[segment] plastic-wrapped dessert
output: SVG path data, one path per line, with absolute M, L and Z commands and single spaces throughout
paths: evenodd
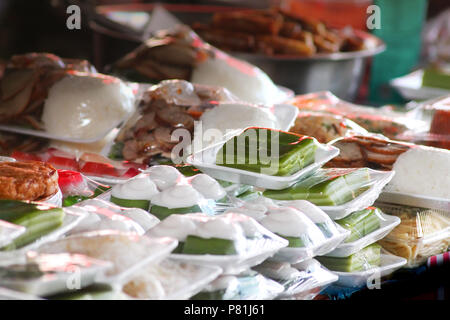
M 355 198 L 360 194 L 368 189 L 370 184 L 370 173 L 367 168 L 353 169 L 327 169 L 319 170 L 311 176 L 301 181 L 289 188 L 281 190 L 266 190 L 263 194 L 267 197 L 278 200 L 307 200 L 319 206 L 333 206 L 343 204 Z
M 291 175 L 311 164 L 315 161 L 315 154 L 317 147 L 317 143 L 314 138 L 281 131 L 262 128 L 250 128 L 245 130 L 239 135 L 234 137 L 226 142 L 218 152 L 216 158 L 216 164 L 237 169 L 245 170 L 279 176 L 286 176 Z M 277 164 L 274 160 L 278 160 Z

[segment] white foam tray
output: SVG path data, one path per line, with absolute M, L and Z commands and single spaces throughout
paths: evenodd
M 192 165 L 214 178 L 235 183 L 245 184 L 268 189 L 278 190 L 290 187 L 295 183 L 313 173 L 330 160 L 339 154 L 339 149 L 329 145 L 319 144 L 315 156 L 315 162 L 290 176 L 275 176 L 222 166 L 215 164 L 217 152 L 220 150 L 221 145 L 208 147 L 203 150 L 193 154 L 187 158 L 187 163 Z
M 450 212 L 450 199 L 440 198 L 421 195 L 416 195 L 403 193 L 391 190 L 386 186 L 376 201 L 394 204 L 404 205 L 408 206 L 439 210 Z
M 402 77 L 396 78 L 390 81 L 390 85 L 400 92 L 403 98 L 407 100 L 425 100 L 434 98 L 450 94 L 450 90 L 442 89 L 444 88 L 423 87 L 422 85 L 423 73 L 422 69 L 413 72 L 409 74 Z
M 7 265 L 16 262 L 20 263 L 26 261 L 26 253 L 31 250 L 33 250 L 45 243 L 56 240 L 72 229 L 80 223 L 87 215 L 87 213 L 79 210 L 74 210 L 70 208 L 63 208 L 65 214 L 63 222 L 60 227 L 45 235 L 33 242 L 21 248 L 16 250 L 6 251 L 0 251 L 0 265 Z
M 331 271 L 340 277 L 336 283 L 338 285 L 349 287 L 359 287 L 367 285 L 372 283 L 368 283 L 368 280 L 373 280 L 377 277 L 383 277 L 388 275 L 392 273 L 406 264 L 407 260 L 404 258 L 392 255 L 382 254 L 380 267 L 372 268 L 368 270 L 355 272 L 343 272 Z
M 381 213 L 380 214 L 380 228 L 374 231 L 362 238 L 352 242 L 346 243 L 344 242 L 339 245 L 332 251 L 324 255 L 326 256 L 337 257 L 347 257 L 359 251 L 365 247 L 385 237 L 389 233 L 398 225 L 399 225 L 402 220 L 398 217 Z

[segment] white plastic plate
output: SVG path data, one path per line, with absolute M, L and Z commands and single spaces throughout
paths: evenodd
M 12 290 L 16 290 L 23 293 L 41 297 L 44 297 L 59 293 L 70 292 L 68 285 L 74 275 L 75 270 L 68 270 L 65 272 L 59 272 L 55 274 L 47 273 L 40 277 L 29 279 L 2 279 L 2 285 Z M 95 259 L 85 256 L 86 262 L 89 265 L 83 267 L 77 266 L 76 272 L 78 272 L 79 278 L 79 284 L 81 288 L 87 287 L 94 282 L 96 277 L 112 267 L 112 263 Z M 56 259 L 58 259 L 58 255 L 54 255 Z
M 188 278 L 188 284 L 184 285 L 173 292 L 169 292 L 168 296 L 165 298 L 168 300 L 186 300 L 197 293 L 201 291 L 202 288 L 215 279 L 222 273 L 222 268 L 215 266 L 196 265 L 196 271 L 191 274 Z M 182 283 L 182 280 L 177 282 Z
M 318 206 L 329 215 L 331 219 L 338 220 L 344 218 L 350 214 L 357 211 L 362 210 L 372 205 L 379 196 L 383 188 L 393 177 L 395 173 L 394 171 L 378 171 L 369 169 L 371 176 L 374 181 L 368 190 L 367 190 L 358 196 L 354 199 L 344 204 L 336 206 Z
M 44 138 L 61 141 L 76 143 L 93 143 L 101 140 L 107 136 L 108 134 L 122 123 L 126 122 L 127 119 L 132 115 L 134 111 L 133 111 L 128 114 L 114 123 L 111 123 L 108 129 L 100 133 L 96 136 L 91 138 L 74 138 L 70 136 L 64 136 L 51 134 L 43 130 L 31 129 L 15 125 L 0 124 L 0 130 L 4 131 L 11 132 Z M 134 110 L 136 109 L 140 102 L 144 87 L 136 83 L 130 82 L 126 82 L 135 92 L 135 97 Z
M 145 258 L 140 257 L 133 255 L 131 251 L 129 257 L 126 261 L 118 255 L 115 256 L 121 258 L 120 263 L 126 263 L 126 266 L 115 267 L 119 270 L 113 270 L 102 276 L 101 274 L 96 280 L 96 282 L 110 284 L 124 284 L 138 272 L 142 268 L 151 263 L 157 263 L 168 256 L 173 249 L 177 246 L 178 242 L 177 240 L 169 237 L 153 238 L 145 236 L 140 236 L 135 233 L 129 232 L 123 232 L 115 230 L 101 230 L 99 231 L 87 232 L 74 235 L 56 241 L 51 243 L 47 243 L 35 250 L 40 253 L 61 253 L 61 250 L 69 245 L 69 241 L 76 240 L 77 238 L 90 237 L 99 238 L 105 235 L 123 234 L 132 237 L 138 237 L 137 241 L 141 242 L 145 241 L 147 246 L 147 250 Z M 92 257 L 98 259 L 111 261 L 114 265 L 117 261 L 110 260 L 100 257 Z M 84 254 L 83 252 L 68 252 L 71 253 L 77 253 Z M 121 247 L 122 251 L 124 251 L 125 247 Z
M 287 245 L 288 241 L 268 232 L 262 239 L 248 240 L 247 239 L 246 244 L 247 249 L 245 254 L 239 255 L 211 255 L 207 254 L 203 255 L 185 254 L 171 254 L 170 258 L 176 260 L 210 266 L 218 266 L 222 269 L 224 274 L 238 274 L 262 262 L 273 255 L 279 250 Z
M 305 276 L 299 279 L 299 282 L 291 284 L 280 296 L 281 299 L 295 299 L 298 297 L 303 298 L 305 294 L 314 289 L 318 288 L 322 288 L 338 280 L 338 276 L 326 269 L 322 265 L 309 272 L 302 270 L 300 270 Z
M 63 222 L 60 227 L 45 235 L 33 242 L 21 248 L 16 250 L 6 251 L 0 251 L 0 265 L 5 265 L 16 262 L 20 263 L 25 261 L 27 252 L 35 249 L 45 243 L 56 240 L 72 229 L 82 221 L 88 214 L 84 211 L 78 210 L 74 210 L 70 208 L 63 208 L 65 214 Z
M 14 162 L 17 160 L 11 157 L 8 157 L 0 156 L 0 162 Z
M 143 298 L 141 299 L 162 300 L 186 300 L 199 292 L 207 285 L 218 277 L 222 272 L 222 268 L 215 266 L 210 266 L 194 264 L 193 263 L 177 261 L 172 259 L 166 259 L 160 263 L 164 265 L 158 268 L 165 268 L 163 277 L 164 276 L 168 277 L 168 279 L 161 279 L 157 278 L 156 280 L 161 282 L 161 286 L 163 287 L 164 295 L 157 297 L 153 297 Z M 151 265 L 142 269 L 138 274 L 146 273 L 148 269 L 152 275 L 153 273 L 150 269 L 155 267 Z M 145 282 L 138 281 L 138 287 L 145 286 Z M 183 268 L 183 264 L 186 269 L 181 272 L 177 272 L 177 268 Z M 132 299 L 140 300 L 141 298 L 133 298 Z
M 323 255 L 329 252 L 335 248 L 339 244 L 343 241 L 350 235 L 350 231 L 346 230 L 338 225 L 337 227 L 339 232 L 340 233 L 330 238 L 327 238 L 326 241 L 312 247 L 305 247 L 301 248 L 287 247 L 281 249 L 272 257 L 268 259 L 280 262 L 287 262 L 291 264 L 299 263 L 310 259 L 318 255 Z
M 31 129 L 22 127 L 15 125 L 10 125 L 0 124 L 0 130 L 10 132 L 22 134 L 44 138 L 48 139 L 76 143 L 93 143 L 99 141 L 105 137 L 109 132 L 118 126 L 127 119 L 128 115 L 127 116 L 112 124 L 108 129 L 103 132 L 92 138 L 75 138 L 68 136 L 63 136 L 51 134 L 45 131 L 41 130 Z
M 27 294 L 9 289 L 7 288 L 0 287 L 0 300 L 45 300 L 41 298 L 33 295 Z
M 422 86 L 423 72 L 425 72 L 421 69 L 413 72 L 409 74 L 402 77 L 396 78 L 390 81 L 390 85 L 399 91 L 403 98 L 407 100 L 425 100 L 434 98 L 450 94 L 450 90 L 448 90 L 441 88 L 426 87 Z
M 55 206 L 60 207 L 62 206 L 62 200 L 63 196 L 61 191 L 58 186 L 58 191 L 51 197 L 45 200 L 39 202 L 42 202 L 50 204 Z
M 359 251 L 365 247 L 383 238 L 390 232 L 398 225 L 400 224 L 401 220 L 399 217 L 385 214 L 380 212 L 381 217 L 379 217 L 380 223 L 380 228 L 374 231 L 362 238 L 352 242 L 346 243 L 342 243 L 336 247 L 333 251 L 326 254 L 326 256 L 337 257 L 347 257 Z
M 269 279 L 263 276 L 261 276 L 261 278 L 259 282 L 259 287 L 257 293 L 249 296 L 244 299 L 245 300 L 272 300 L 278 296 L 284 291 L 284 287 L 282 285 L 275 281 L 271 279 Z
M 217 152 L 221 149 L 222 144 L 211 146 L 193 154 L 187 158 L 187 163 L 196 167 L 213 178 L 236 183 L 245 184 L 268 189 L 278 190 L 290 187 L 295 183 L 313 173 L 330 160 L 339 154 L 339 149 L 329 145 L 318 144 L 315 156 L 315 162 L 290 176 L 273 176 L 244 170 L 221 166 L 215 164 Z
M 450 199 L 447 199 L 434 197 L 419 195 L 408 194 L 394 191 L 390 190 L 387 185 L 386 187 L 380 195 L 377 201 L 414 207 L 426 208 L 438 210 L 442 210 L 450 212 Z
M 5 246 L 7 245 L 26 231 L 26 228 L 20 225 L 16 225 L 2 220 L 0 220 L 0 248 Z
M 343 286 L 350 287 L 359 287 L 372 284 L 371 280 L 375 279 L 376 277 L 380 277 L 386 276 L 392 273 L 406 264 L 407 260 L 404 258 L 392 255 L 385 254 L 381 254 L 381 262 L 380 267 L 376 267 L 368 270 L 355 272 L 343 272 L 331 271 L 340 277 L 336 283 L 336 284 Z

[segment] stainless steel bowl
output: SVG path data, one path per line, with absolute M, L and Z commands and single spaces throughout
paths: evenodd
M 357 31 L 358 35 L 367 39 L 373 43 L 372 48 L 363 51 L 343 52 L 328 54 L 318 54 L 312 57 L 272 57 L 263 55 L 243 53 L 233 53 L 234 56 L 247 61 L 257 66 L 267 73 L 272 79 L 276 83 L 291 89 L 296 93 L 300 94 L 321 91 L 331 91 L 337 96 L 345 100 L 351 101 L 355 99 L 363 79 L 366 63 L 369 58 L 385 50 L 385 45 L 380 39 L 365 32 Z

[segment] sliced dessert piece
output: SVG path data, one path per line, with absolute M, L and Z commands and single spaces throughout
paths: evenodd
M 317 257 L 317 260 L 330 270 L 334 271 L 349 272 L 353 272 L 367 270 L 374 267 L 380 266 L 381 258 L 381 246 L 376 243 L 374 243 L 351 255 L 345 258 L 335 257 L 321 256 Z
M 314 162 L 317 145 L 313 138 L 276 130 L 261 128 L 248 128 L 242 133 L 226 142 L 219 151 L 216 158 L 216 164 L 219 165 L 244 170 L 278 176 L 285 176 L 290 175 L 300 170 Z

